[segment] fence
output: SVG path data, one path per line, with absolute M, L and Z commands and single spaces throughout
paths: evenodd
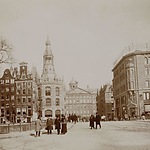
M 31 122 L 33 123 L 26 123 L 12 124 L 8 124 L 0 125 L 0 134 L 5 134 L 3 133 L 7 134 L 5 133 L 15 132 L 19 132 L 33 130 L 35 129 L 35 122 Z M 45 122 L 42 122 L 42 127 L 46 126 L 45 125 Z

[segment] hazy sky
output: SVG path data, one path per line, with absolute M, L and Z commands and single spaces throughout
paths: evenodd
M 45 42 L 48 34 L 51 43 L 51 47 L 54 57 L 54 63 L 56 72 L 59 77 L 63 76 L 67 87 L 72 78 L 78 81 L 81 88 L 86 88 L 87 85 L 92 88 L 100 88 L 101 85 L 112 81 L 112 73 L 113 63 L 121 53 L 125 47 L 127 47 L 132 43 L 150 43 L 150 0 L 0 0 L 0 36 L 8 40 L 13 46 L 13 53 L 18 62 L 27 61 L 29 68 L 36 66 L 40 75 L 42 74 L 43 60 L 43 54 L 45 50 Z

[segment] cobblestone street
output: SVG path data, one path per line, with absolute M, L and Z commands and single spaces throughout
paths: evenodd
M 99 149 L 104 150 L 126 150 L 130 149 L 135 150 L 149 150 L 150 148 L 150 122 L 148 121 L 117 121 L 115 122 L 102 122 L 102 128 L 100 129 L 90 129 L 89 127 L 89 123 L 87 122 L 79 122 L 76 124 L 69 123 L 68 126 L 68 132 L 64 135 L 57 135 L 55 130 L 54 132 L 53 130 L 53 134 L 51 135 L 44 134 L 46 130 L 43 130 L 43 135 L 42 133 L 41 137 L 37 137 L 31 136 L 34 132 L 35 131 L 19 132 L 12 133 L 5 135 L 7 134 L 1 134 L 0 137 L 0 150 L 42 150 L 50 150 L 48 149 L 55 150 L 76 150 L 78 149 L 95 150 Z

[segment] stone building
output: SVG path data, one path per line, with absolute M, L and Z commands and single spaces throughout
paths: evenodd
M 73 79 L 72 80 L 69 85 L 71 89 L 67 90 L 65 99 L 66 113 L 67 116 L 74 114 L 75 114 L 81 118 L 85 117 L 89 117 L 91 114 L 95 115 L 96 111 L 96 99 L 97 91 L 89 88 L 85 89 L 78 87 L 78 82 Z
M 113 74 L 113 92 L 115 103 L 115 114 L 117 118 L 124 118 L 126 114 L 130 117 L 141 117 L 142 113 L 146 114 L 150 114 L 150 51 L 146 51 L 136 50 L 125 55 L 116 63 L 112 70 Z
M 104 84 L 106 85 L 102 86 L 98 93 L 96 98 L 97 102 L 97 109 L 98 115 L 99 113 L 102 117 L 103 115 L 107 117 L 105 118 L 108 120 L 114 120 L 114 102 L 113 93 L 113 89 L 112 85 L 108 84 Z
M 46 118 L 51 116 L 54 117 L 58 115 L 64 114 L 65 105 L 64 105 L 65 87 L 63 79 L 60 78 L 56 76 L 54 65 L 54 57 L 51 50 L 49 41 L 47 38 L 46 44 L 45 42 L 46 46 L 45 52 L 43 56 L 43 70 L 39 87 L 39 93 L 41 90 L 40 100 L 41 98 L 41 113 L 42 119 L 46 119 Z

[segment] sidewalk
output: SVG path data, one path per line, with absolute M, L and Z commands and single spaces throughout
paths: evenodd
M 35 132 L 34 130 L 30 130 L 30 131 L 15 132 L 11 132 L 7 134 L 0 134 L 0 139 L 4 139 L 15 138 L 27 136 L 31 135 L 29 136 L 34 136 Z M 67 123 L 67 128 L 68 130 L 72 128 L 74 124 L 75 123 Z M 42 128 L 41 132 L 43 133 L 41 134 L 46 134 L 47 130 L 46 132 L 45 128 L 46 127 Z M 53 130 L 54 135 L 56 132 L 56 130 Z

